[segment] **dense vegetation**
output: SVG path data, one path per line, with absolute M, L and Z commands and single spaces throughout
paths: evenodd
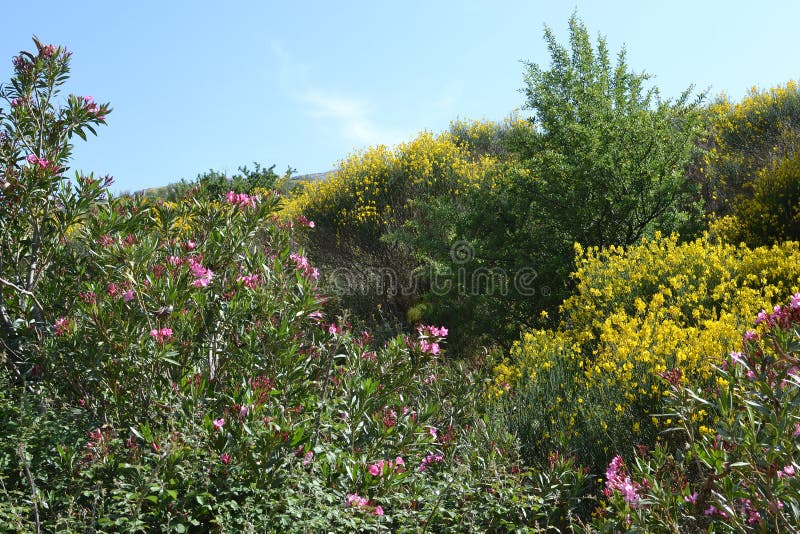
M 65 49 L 41 43 L 14 58 L 14 78 L 0 90 L 0 521 L 10 531 L 270 531 L 669 531 L 796 531 L 800 515 L 800 233 L 799 89 L 795 83 L 751 94 L 738 103 L 685 93 L 675 100 L 662 99 L 645 74 L 633 73 L 621 52 L 613 65 L 604 39 L 594 44 L 580 19 L 572 17 L 567 47 L 546 30 L 551 65 L 526 64 L 525 104 L 531 119 L 513 116 L 502 123 L 458 121 L 441 134 L 425 132 L 398 147 L 374 147 L 347 157 L 329 179 L 290 189 L 271 167 L 240 168 L 234 177 L 212 171 L 148 195 L 111 195 L 109 177 L 67 176 L 73 138 L 95 134 L 112 110 L 88 97 L 60 97 L 72 56 Z

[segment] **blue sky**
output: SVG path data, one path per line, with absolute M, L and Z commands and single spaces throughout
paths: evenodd
M 11 59 L 19 50 L 32 48 L 31 35 L 51 43 L 64 45 L 74 53 L 69 91 L 110 102 L 114 110 L 97 138 L 77 142 L 72 168 L 116 176 L 116 190 L 138 190 L 188 178 L 211 168 L 229 172 L 256 161 L 282 172 L 290 165 L 301 174 L 330 170 L 352 151 L 377 144 L 397 144 L 423 130 L 442 131 L 455 118 L 500 120 L 523 105 L 523 59 L 547 65 L 549 59 L 542 38 L 545 23 L 565 41 L 569 15 L 576 9 L 592 35 L 604 34 L 613 53 L 625 44 L 632 69 L 652 73 L 663 96 L 674 97 L 691 84 L 715 94 L 724 91 L 737 100 L 753 85 L 765 88 L 800 77 L 795 53 L 800 1 L 700 1 L 447 1 L 359 2 L 195 1 L 69 2 L 61 1 L 11 2 L 2 7 L 4 23 L 0 38 L 0 82 L 7 82 L 12 72 Z

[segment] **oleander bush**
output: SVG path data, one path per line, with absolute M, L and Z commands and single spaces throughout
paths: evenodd
M 535 473 L 520 465 L 516 443 L 485 399 L 486 375 L 476 362 L 453 363 L 444 358 L 448 328 L 422 325 L 384 342 L 321 310 L 325 299 L 318 286 L 319 271 L 297 245 L 314 224 L 301 214 L 289 221 L 279 215 L 281 195 L 261 188 L 210 198 L 199 189 L 173 201 L 111 196 L 104 181 L 78 175 L 75 184 L 64 177 L 71 137 L 102 123 L 109 107 L 72 96 L 62 111 L 50 103 L 68 74 L 69 56 L 65 49 L 37 43 L 38 52 L 15 58 L 16 76 L 3 94 L 12 110 L 1 114 L 3 138 L 2 238 L 0 352 L 4 370 L 0 384 L 0 518 L 10 531 L 208 531 L 496 531 L 564 526 L 586 485 L 587 475 L 570 460 L 560 460 Z
M 620 456 L 609 464 L 605 478 L 605 498 L 596 511 L 594 525 L 599 531 L 624 530 L 687 532 L 797 532 L 800 521 L 800 420 L 800 381 L 798 377 L 800 342 L 800 294 L 795 293 L 788 304 L 776 306 L 771 312 L 761 311 L 734 351 L 713 363 L 718 386 L 713 392 L 683 382 L 681 370 L 675 367 L 663 375 L 669 394 L 664 415 L 672 419 L 670 431 L 681 435 L 686 447 L 672 451 L 658 445 L 654 450 L 639 447 L 633 460 L 626 465 Z M 716 421 L 707 432 L 698 432 L 695 423 L 698 413 L 713 413 Z

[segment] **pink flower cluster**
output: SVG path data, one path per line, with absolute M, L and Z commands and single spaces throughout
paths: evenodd
M 241 208 L 245 208 L 254 207 L 258 204 L 259 200 L 258 196 L 251 196 L 247 194 L 241 193 L 234 193 L 233 191 L 229 191 L 226 195 L 226 201 L 230 204 L 232 204 Z
M 424 458 L 423 458 L 420 464 L 418 469 L 420 472 L 424 472 L 430 464 L 435 463 L 440 463 L 444 461 L 444 458 L 442 454 L 429 454 Z
M 84 96 L 83 99 L 85 108 L 88 112 L 97 116 L 97 118 L 102 119 L 104 118 L 104 115 L 100 114 L 100 107 L 96 104 L 91 96 Z
M 627 502 L 634 507 L 639 501 L 638 491 L 640 490 L 640 485 L 631 479 L 625 472 L 624 462 L 621 456 L 617 455 L 611 461 L 606 471 L 606 492 L 609 496 L 613 491 L 619 491 Z
M 796 472 L 795 465 L 789 464 L 782 469 L 777 471 L 777 477 L 780 478 L 787 477 L 791 477 L 795 476 Z
M 347 507 L 359 508 L 360 509 L 369 508 L 370 504 L 370 500 L 355 493 L 353 494 L 348 494 L 346 502 L 347 502 Z M 373 515 L 379 516 L 383 516 L 384 512 L 381 506 L 375 506 L 372 511 Z
M 296 220 L 297 224 L 301 226 L 305 226 L 310 228 L 314 228 L 315 227 L 315 223 L 304 216 L 300 215 Z
M 439 354 L 441 349 L 438 341 L 447 336 L 449 332 L 446 327 L 438 327 L 426 325 L 420 325 L 416 328 L 421 338 L 419 342 L 420 349 L 423 353 L 427 353 L 435 355 Z M 433 339 L 433 341 L 429 341 L 429 339 Z
M 170 341 L 173 335 L 173 331 L 169 328 L 162 328 L 160 329 L 153 329 L 150 331 L 150 335 L 157 343 L 162 344 L 166 343 Z
M 46 159 L 38 157 L 33 154 L 29 154 L 26 158 L 29 164 L 33 165 L 37 165 L 41 168 L 47 168 L 51 163 Z
M 792 322 L 800 322 L 800 291 L 791 296 L 789 305 L 785 306 L 775 305 L 771 314 L 763 309 L 758 313 L 754 323 L 758 325 L 763 323 L 770 327 L 778 326 L 785 329 L 789 327 Z
M 71 325 L 71 323 L 69 319 L 65 317 L 61 317 L 55 321 L 54 326 L 54 336 L 58 337 L 63 336 L 69 333 Z
M 218 432 L 224 427 L 225 423 L 225 419 L 223 418 L 213 419 L 213 423 L 214 431 Z
M 254 274 L 252 275 L 240 276 L 237 278 L 237 282 L 242 283 L 246 287 L 253 289 L 257 288 L 259 286 L 263 285 L 264 281 L 262 276 L 258 274 Z
M 396 472 L 401 473 L 405 471 L 405 462 L 401 456 L 397 456 L 394 461 L 390 460 L 386 461 L 380 460 L 368 466 L 369 473 L 374 477 L 379 477 L 386 473 Z
M 297 270 L 301 271 L 303 275 L 311 278 L 315 280 L 319 279 L 319 274 L 318 270 L 310 265 L 308 261 L 307 257 L 294 253 L 290 254 L 290 259 L 295 262 L 296 268 Z
M 213 272 L 209 269 L 203 266 L 199 261 L 194 258 L 189 258 L 189 267 L 192 274 L 195 278 L 191 285 L 195 287 L 207 287 L 212 279 L 213 277 Z M 173 258 L 175 257 L 170 257 L 168 260 Z

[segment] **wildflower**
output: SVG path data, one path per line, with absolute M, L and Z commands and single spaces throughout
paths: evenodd
M 384 514 L 384 512 L 381 506 L 379 505 L 377 506 L 376 506 L 373 512 L 374 515 L 379 516 L 383 516 Z
M 313 461 L 314 453 L 313 451 L 308 451 L 305 455 L 303 460 L 302 463 L 303 466 L 307 466 Z
M 791 296 L 790 303 L 791 308 L 796 309 L 800 308 L 800 292 L 798 292 Z
M 685 502 L 695 504 L 697 500 L 698 496 L 698 492 L 695 492 L 690 495 L 684 497 Z
M 134 299 L 134 292 L 131 288 L 129 290 L 123 293 L 123 298 L 124 302 L 128 303 Z
M 436 440 L 438 436 L 437 433 L 438 432 L 436 427 L 430 426 L 428 429 L 429 434 L 431 435 L 434 440 Z
M 232 459 L 231 456 L 226 453 L 222 453 L 219 458 L 221 462 L 225 465 L 231 464 L 230 463 Z
M 223 427 L 225 424 L 225 420 L 224 418 L 220 418 L 218 419 L 214 419 L 213 422 L 214 430 L 216 431 L 220 431 Z
M 794 424 L 794 428 L 793 437 L 800 437 L 800 423 L 795 422 Z
M 373 476 L 376 477 L 380 475 L 382 473 L 383 461 L 378 462 L 380 463 L 371 464 L 368 469 L 369 473 Z
M 730 351 L 730 356 L 732 361 L 737 364 L 744 365 L 745 363 L 743 359 L 742 354 L 741 352 L 734 351 Z

